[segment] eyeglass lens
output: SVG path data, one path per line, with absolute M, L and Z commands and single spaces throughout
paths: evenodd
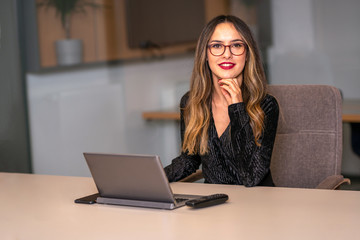
M 230 48 L 230 52 L 234 55 L 240 55 L 244 53 L 245 49 L 245 45 L 241 43 L 236 43 L 229 45 L 219 44 L 221 43 L 214 43 L 216 44 L 211 44 L 209 47 L 211 53 L 216 56 L 220 56 L 220 55 L 224 54 L 226 47 L 228 47 Z

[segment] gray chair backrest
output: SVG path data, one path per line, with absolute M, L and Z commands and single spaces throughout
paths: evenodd
M 315 188 L 318 184 L 328 176 L 341 174 L 342 144 L 342 102 L 340 92 L 337 88 L 331 86 L 321 85 L 269 85 L 269 93 L 275 97 L 279 103 L 280 109 L 278 127 L 271 162 L 271 169 L 274 182 L 276 186 L 284 187 Z

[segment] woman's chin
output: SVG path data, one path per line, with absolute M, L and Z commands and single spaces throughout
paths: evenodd
M 237 78 L 237 79 L 242 75 L 240 74 L 224 74 L 222 75 L 215 75 L 218 80 L 221 79 L 230 79 Z
M 223 76 L 219 78 L 221 79 L 230 79 L 237 78 L 237 76 L 231 75 L 227 75 L 229 76 Z

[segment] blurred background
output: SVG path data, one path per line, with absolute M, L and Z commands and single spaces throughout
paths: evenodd
M 91 176 L 81 153 L 88 152 L 155 154 L 160 156 L 164 166 L 180 153 L 179 121 L 175 120 L 145 120 L 141 114 L 147 111 L 176 111 L 181 97 L 188 89 L 192 69 L 195 44 L 201 30 L 208 21 L 219 14 L 230 14 L 238 16 L 250 26 L 260 46 L 269 84 L 326 84 L 335 86 L 341 90 L 344 100 L 360 102 L 360 14 L 360 0 L 201 0 L 68 0 L 68 8 L 58 5 L 59 1 L 41 0 L 0 0 L 0 171 L 79 176 Z M 344 122 L 343 175 L 355 177 L 360 177 L 360 158 L 351 146 L 351 124 Z

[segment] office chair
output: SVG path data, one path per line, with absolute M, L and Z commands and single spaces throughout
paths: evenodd
M 338 89 L 334 87 L 323 85 L 269 85 L 269 93 L 275 97 L 279 103 L 280 109 L 279 119 L 276 137 L 271 162 L 271 168 L 273 180 L 277 187 L 309 188 L 328 189 L 337 189 L 344 183 L 350 184 L 350 180 L 344 178 L 341 174 L 342 146 L 342 103 L 340 93 Z M 196 181 L 202 177 L 201 170 L 181 180 L 182 181 Z

